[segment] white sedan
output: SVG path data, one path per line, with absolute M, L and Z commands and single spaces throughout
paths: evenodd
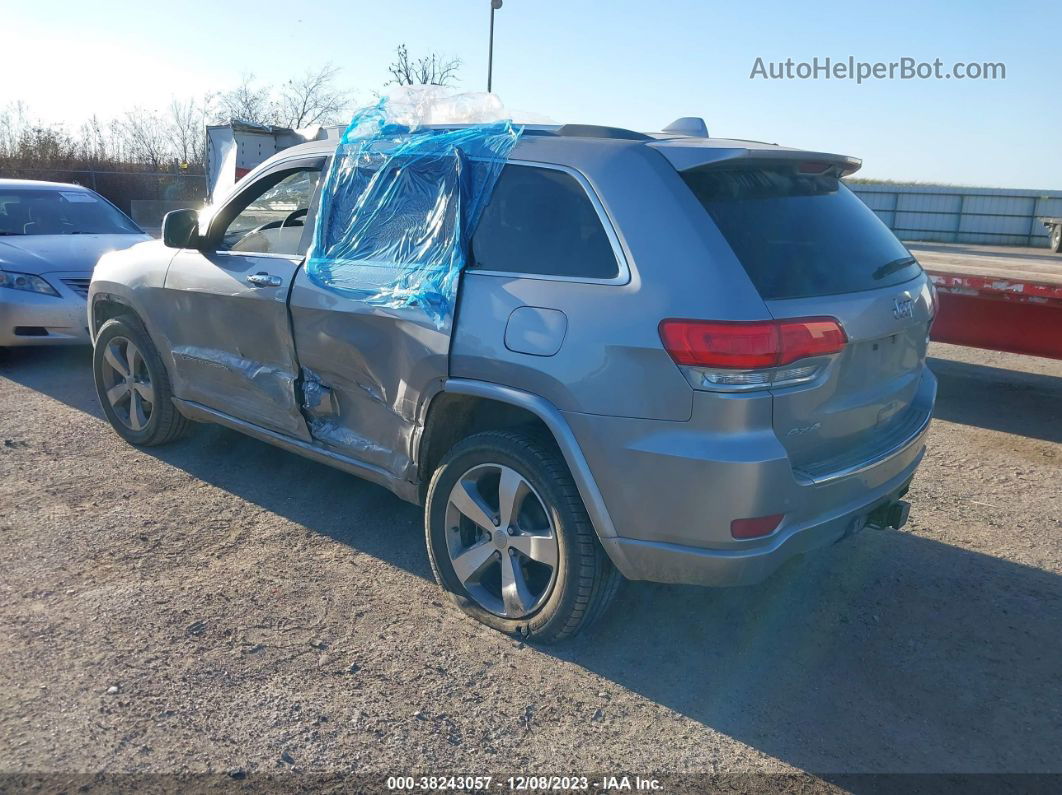
M 27 180 L 0 179 L 0 347 L 31 345 L 91 344 L 87 327 L 86 298 L 93 269 L 99 257 L 110 251 L 127 248 L 151 238 L 116 207 L 95 192 L 76 185 Z

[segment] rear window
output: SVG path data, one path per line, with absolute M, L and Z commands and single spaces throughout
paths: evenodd
M 618 276 L 618 265 L 612 246 L 593 204 L 580 182 L 568 173 L 554 169 L 508 164 L 502 172 L 472 238 L 473 269 L 532 275 L 559 276 L 577 278 L 609 279 Z
M 710 167 L 681 173 L 684 180 L 713 219 L 764 299 L 770 300 L 856 292 L 899 284 L 917 276 L 922 269 L 880 219 L 835 176 L 800 174 L 792 167 L 784 167 L 719 169 Z

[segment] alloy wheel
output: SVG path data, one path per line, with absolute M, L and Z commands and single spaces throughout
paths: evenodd
M 156 400 L 155 393 L 143 354 L 135 344 L 126 337 L 116 336 L 107 342 L 104 352 L 103 373 L 105 396 L 119 421 L 130 430 L 142 431 L 150 420 Z
M 516 619 L 530 615 L 546 601 L 554 585 L 559 561 L 559 548 L 556 531 L 543 502 L 528 481 L 514 469 L 498 464 L 481 464 L 466 471 L 452 488 L 446 508 L 445 525 L 446 546 L 453 571 L 471 598 L 483 608 L 500 617 Z

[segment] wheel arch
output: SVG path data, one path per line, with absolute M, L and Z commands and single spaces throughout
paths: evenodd
M 559 410 L 543 397 L 501 385 L 467 379 L 448 379 L 426 406 L 424 425 L 417 444 L 417 471 L 424 490 L 437 463 L 453 444 L 475 432 L 527 426 L 540 430 L 550 437 L 561 453 L 571 473 L 598 537 L 613 538 L 616 532 L 590 468 L 574 434 Z
M 169 340 L 160 330 L 150 314 L 135 298 L 135 294 L 126 293 L 124 285 L 108 283 L 90 291 L 88 302 L 88 318 L 90 335 L 94 345 L 101 327 L 109 320 L 122 315 L 129 316 L 141 326 L 154 345 L 172 382 L 175 365 Z
M 121 315 L 132 315 L 144 326 L 144 321 L 137 309 L 126 297 L 107 292 L 98 292 L 93 294 L 90 306 L 90 333 L 94 342 L 102 325 L 108 320 Z

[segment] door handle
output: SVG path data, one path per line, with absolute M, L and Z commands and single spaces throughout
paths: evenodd
M 256 287 L 279 287 L 282 283 L 281 277 L 275 275 L 271 275 L 264 272 L 260 272 L 246 276 L 247 281 L 252 285 Z

